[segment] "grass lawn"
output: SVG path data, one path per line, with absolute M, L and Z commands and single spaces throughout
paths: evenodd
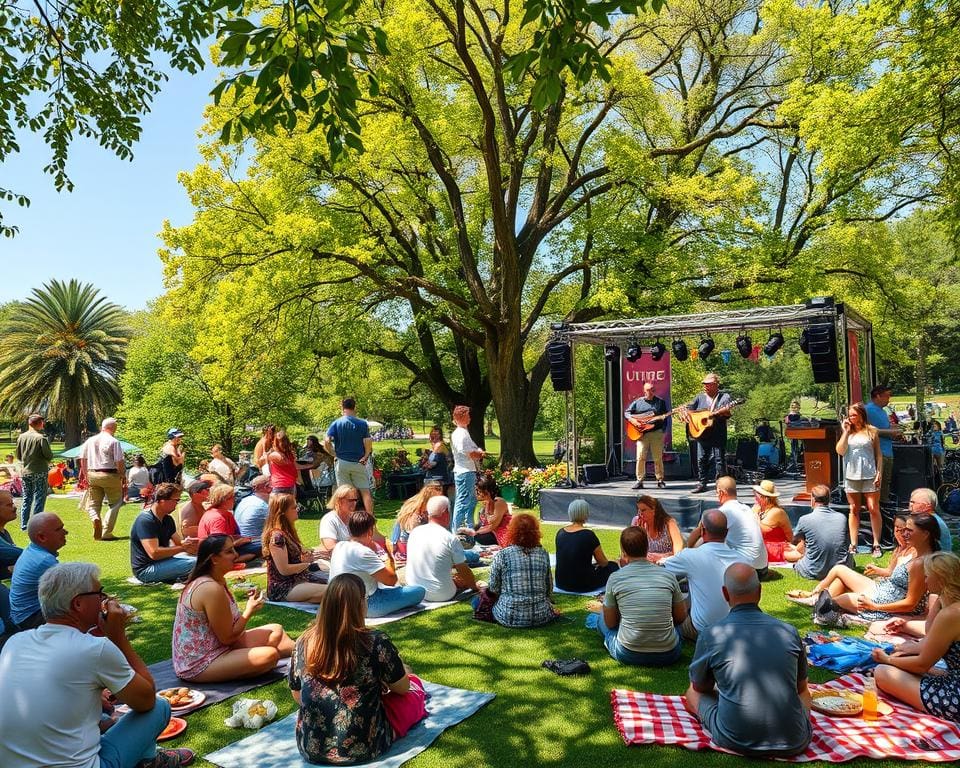
M 432 747 L 413 761 L 414 768 L 446 768 L 450 766 L 503 766 L 528 763 L 569 768 L 619 766 L 643 761 L 644 766 L 671 766 L 687 759 L 708 766 L 732 766 L 745 761 L 709 751 L 696 756 L 680 748 L 625 747 L 616 730 L 610 704 L 609 691 L 617 686 L 679 695 L 685 688 L 692 646 L 686 644 L 681 662 L 672 668 L 657 670 L 620 666 L 608 656 L 596 634 L 584 628 L 587 598 L 558 595 L 556 601 L 564 617 L 549 627 L 531 630 L 512 630 L 473 621 L 468 603 L 419 614 L 384 627 L 409 665 L 425 679 L 450 686 L 494 692 L 497 697 L 478 713 L 442 736 Z M 94 542 L 90 523 L 78 509 L 76 500 L 51 497 L 46 508 L 61 515 L 70 533 L 60 559 L 98 562 L 107 591 L 138 607 L 144 622 L 130 626 L 132 642 L 147 664 L 171 657 L 171 625 L 178 594 L 165 587 L 133 587 L 123 581 L 130 574 L 127 541 Z M 189 714 L 187 732 L 166 746 L 187 746 L 202 756 L 250 733 L 225 727 L 223 721 L 230 713 L 230 701 Z M 796 624 L 802 633 L 812 628 L 809 609 L 785 601 L 786 589 L 810 586 L 790 572 L 764 585 L 763 607 L 770 613 Z M 578 656 L 589 661 L 594 673 L 582 678 L 560 678 L 539 667 L 542 660 Z M 266 607 L 251 623 L 280 622 L 297 637 L 313 618 L 302 612 Z M 281 718 L 295 709 L 284 681 L 257 690 L 254 694 L 277 702 Z M 378 526 L 387 533 L 398 506 L 397 502 L 378 502 Z M 317 518 L 299 521 L 300 532 L 308 546 L 317 544 Z M 597 531 L 608 556 L 618 552 L 618 530 Z M 118 531 L 127 530 L 138 509 L 128 504 L 122 512 Z M 543 544 L 552 551 L 557 526 L 546 525 Z M 822 683 L 833 676 L 813 668 L 810 679 Z M 20 545 L 26 539 L 14 523 L 9 527 Z M 864 765 L 894 765 L 894 761 L 859 761 Z M 195 765 L 211 765 L 199 758 Z

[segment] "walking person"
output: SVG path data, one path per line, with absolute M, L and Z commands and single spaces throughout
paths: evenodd
M 53 457 L 48 438 L 44 433 L 44 417 L 35 413 L 28 417 L 28 430 L 20 434 L 17 440 L 15 453 L 22 466 L 21 478 L 23 490 L 23 501 L 20 512 L 21 530 L 26 530 L 31 515 L 43 513 L 48 491 L 47 479 L 50 463 Z
M 89 487 L 87 512 L 93 524 L 93 539 L 98 540 L 114 540 L 113 531 L 120 508 L 123 503 L 123 487 L 125 480 L 125 461 L 122 448 L 115 436 L 118 421 L 111 417 L 103 420 L 101 424 L 101 432 L 89 438 L 83 445 L 80 456 L 81 462 L 81 477 L 86 477 Z M 105 519 L 101 521 L 100 510 L 105 497 L 109 506 Z

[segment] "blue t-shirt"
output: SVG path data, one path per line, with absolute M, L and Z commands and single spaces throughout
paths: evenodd
M 261 539 L 265 522 L 268 512 L 268 503 L 255 494 L 251 494 L 240 501 L 234 511 L 234 515 L 240 531 L 241 536 L 249 537 L 256 541 Z
M 38 594 L 39 579 L 48 569 L 58 564 L 58 560 L 55 555 L 31 542 L 23 552 L 17 561 L 11 582 L 10 595 L 10 615 L 14 623 L 19 624 L 25 621 L 41 609 Z
M 889 416 L 885 410 L 871 401 L 865 404 L 868 423 L 878 429 L 885 430 L 889 430 L 891 426 Z M 893 442 L 891 437 L 879 436 L 882 457 L 893 458 Z
M 326 433 L 331 439 L 335 447 L 336 455 L 338 459 L 351 462 L 358 462 L 364 455 L 365 451 L 363 441 L 370 436 L 367 422 L 355 416 L 344 415 L 333 422 Z

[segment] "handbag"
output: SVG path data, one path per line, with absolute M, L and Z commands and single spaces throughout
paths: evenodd
M 541 666 L 561 676 L 577 676 L 586 675 L 591 672 L 591 668 L 587 662 L 581 659 L 575 658 L 570 659 L 558 660 L 546 660 L 542 662 Z
M 487 588 L 482 588 L 477 597 L 473 599 L 474 619 L 492 623 L 496 623 L 493 614 L 493 608 L 499 595 L 489 592 Z

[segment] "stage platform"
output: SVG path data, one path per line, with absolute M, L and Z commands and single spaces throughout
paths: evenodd
M 590 523 L 625 527 L 636 514 L 636 497 L 641 494 L 648 494 L 661 501 L 667 512 L 676 519 L 681 530 L 690 530 L 696 526 L 703 511 L 718 506 L 713 485 L 702 494 L 692 494 L 691 490 L 698 484 L 693 480 L 668 480 L 666 488 L 657 489 L 655 480 L 646 481 L 644 490 L 633 490 L 634 478 L 624 479 L 570 488 L 543 489 L 540 493 L 540 514 L 543 521 L 568 523 L 567 508 L 572 500 L 579 498 L 586 500 L 591 506 Z M 809 501 L 793 502 L 793 496 L 805 492 L 804 479 L 795 480 L 780 478 L 774 481 L 780 494 L 780 502 L 793 524 L 810 509 Z M 755 503 L 750 486 L 739 486 L 738 499 L 751 507 Z M 832 508 L 847 510 L 846 504 L 831 504 Z

